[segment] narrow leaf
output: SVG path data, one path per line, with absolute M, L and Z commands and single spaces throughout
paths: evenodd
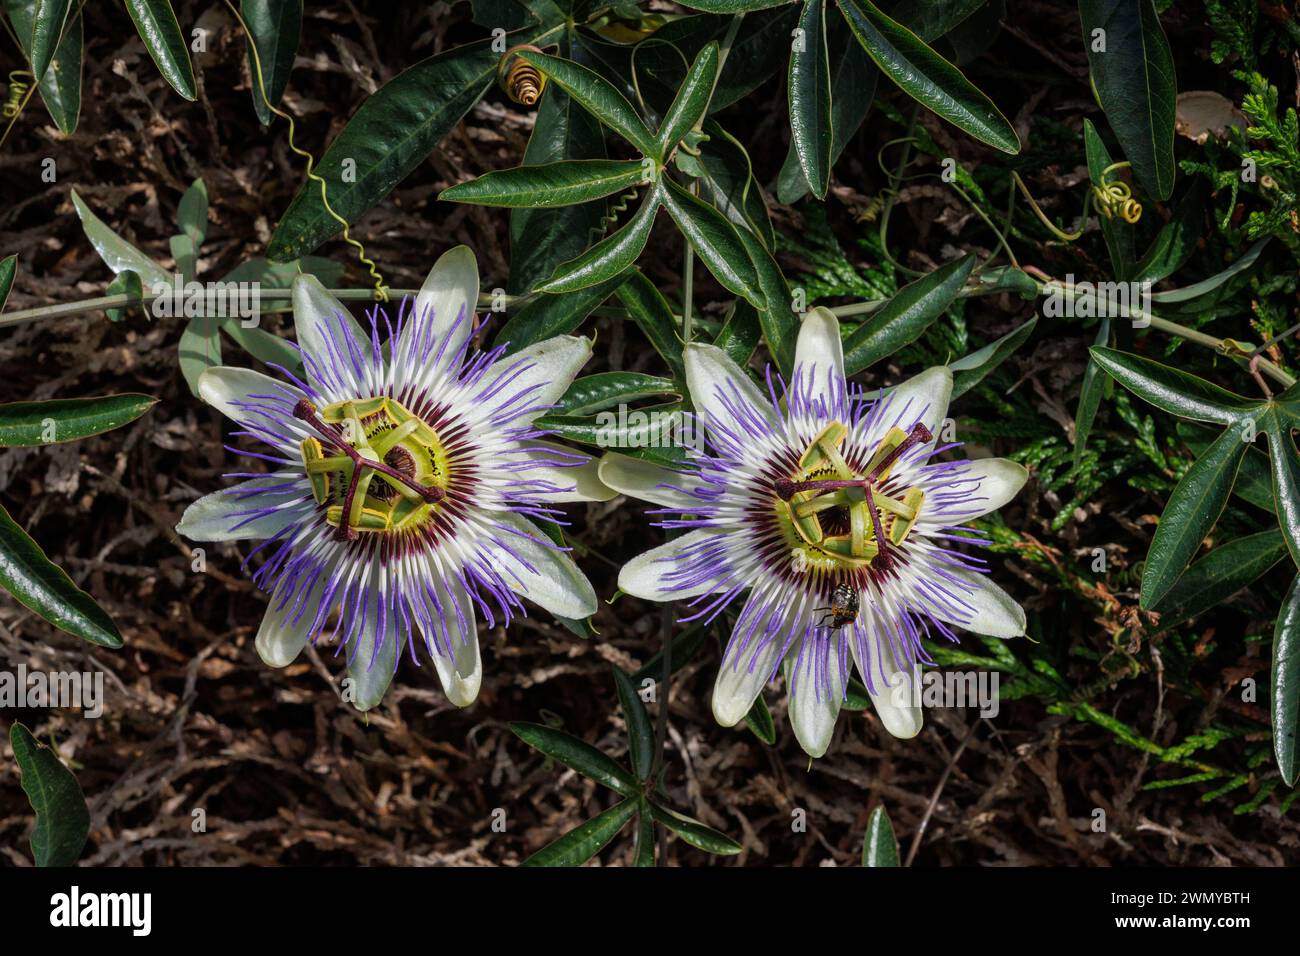
M 143 394 L 127 393 L 100 397 L 19 402 L 0 405 L 0 447 L 33 447 L 76 440 L 103 433 L 122 426 L 140 417 L 156 403 L 157 399 Z
M 1073 461 L 1075 468 L 1079 466 L 1109 379 L 1091 353 L 1083 376 L 1075 419 L 1075 438 Z M 1094 346 L 1105 347 L 1109 346 L 1111 323 L 1109 317 L 1100 320 Z
M 1268 437 L 1270 459 L 1273 475 L 1274 500 L 1278 519 L 1293 560 L 1300 566 L 1300 458 L 1291 435 L 1293 422 L 1275 413 L 1263 419 L 1264 429 Z
M 976 262 L 976 257 L 969 255 L 948 264 L 900 289 L 888 302 L 865 321 L 844 342 L 845 366 L 848 374 L 853 374 L 890 355 L 917 339 L 951 304 L 963 287 Z
M 683 344 L 670 306 L 654 284 L 637 269 L 618 289 L 618 297 L 627 308 L 632 318 L 667 364 L 678 381 L 684 381 Z
M 621 92 L 597 73 L 570 60 L 530 51 L 521 51 L 520 57 L 535 66 L 566 92 L 580 105 L 638 149 L 645 156 L 658 158 L 658 147 L 655 137 Z
M 536 291 L 551 293 L 567 292 L 585 288 L 616 278 L 630 268 L 645 248 L 661 200 L 662 190 L 657 186 L 625 227 L 602 240 L 574 259 L 560 265 L 546 282 L 537 287 Z
M 800 20 L 801 37 L 793 46 L 788 73 L 788 90 L 792 143 L 806 181 L 817 198 L 824 198 L 828 189 L 832 159 L 832 121 L 831 70 L 827 42 L 824 0 L 806 0 Z
M 147 290 L 158 284 L 171 286 L 172 277 L 152 259 L 117 234 L 91 211 L 74 189 L 71 193 L 72 200 L 87 237 L 105 263 L 115 274 L 128 270 L 137 273 Z
M 671 180 L 665 180 L 666 188 L 662 194 L 665 207 L 682 233 L 717 280 L 730 291 L 761 307 L 765 301 L 749 256 L 734 226 L 714 207 L 696 197 Z
M 541 165 L 528 165 L 488 173 L 480 177 L 448 188 L 439 195 L 439 200 L 494 206 L 518 208 L 545 208 L 571 205 L 590 201 L 621 192 L 645 182 L 645 165 L 640 161 L 594 160 L 570 160 Z
M 617 274 L 594 285 L 559 294 L 543 294 L 536 296 L 506 322 L 496 336 L 496 343 L 508 345 L 508 355 L 528 346 L 560 334 L 567 334 L 576 330 L 592 311 L 603 303 L 622 283 L 623 277 Z
M 1190 419 L 1227 425 L 1237 422 L 1242 416 L 1258 409 L 1260 404 L 1228 391 L 1201 378 L 1141 356 L 1095 345 L 1089 353 L 1111 377 L 1144 400 L 1169 413 Z
M 43 78 L 53 59 L 72 4 L 71 0 L 36 0 L 32 16 L 33 23 L 31 35 L 30 56 L 33 74 L 38 81 Z
M 1275 627 L 1270 674 L 1270 704 L 1275 754 L 1281 775 L 1288 786 L 1294 786 L 1300 776 L 1300 575 L 1293 582 L 1279 613 Z
M 191 101 L 196 99 L 195 79 L 188 49 L 170 0 L 125 0 L 128 11 L 147 50 L 167 82 L 184 98 Z
M 269 125 L 273 115 L 267 105 L 266 98 L 274 106 L 279 106 L 286 88 L 299 45 L 303 18 L 303 0 L 240 0 L 240 11 L 251 35 L 248 56 L 249 71 L 253 79 L 251 92 L 256 113 L 262 125 Z M 257 82 L 257 71 L 252 50 L 254 44 L 260 61 L 265 97 Z
M 635 776 L 643 782 L 649 780 L 654 765 L 655 738 L 648 715 L 636 687 L 620 668 L 613 667 L 614 675 L 620 704 L 628 730 L 630 759 Z
M 949 367 L 954 374 L 952 400 L 960 397 L 980 382 L 1020 348 L 1032 333 L 1037 323 L 1036 316 L 983 347 L 949 363 Z
M 655 821 L 667 827 L 692 846 L 715 855 L 734 855 L 742 851 L 743 847 L 724 834 L 694 819 L 667 808 L 651 803 L 650 808 Z
M 518 722 L 511 724 L 511 730 L 529 745 L 547 756 L 620 793 L 630 796 L 637 792 L 638 785 L 635 777 L 602 752 L 576 737 L 543 725 Z
M 573 867 L 580 866 L 590 860 L 606 846 L 636 812 L 640 803 L 635 799 L 625 799 L 565 834 L 525 860 L 521 865 L 528 867 Z
M 12 254 L 0 260 L 0 313 L 4 309 L 16 275 L 17 255 Z
M 576 379 L 557 403 L 551 413 L 562 415 L 590 415 L 620 404 L 628 404 L 649 397 L 667 395 L 677 395 L 675 383 L 669 379 L 637 372 L 604 372 Z
M 81 102 L 81 83 L 83 67 L 83 24 L 81 15 L 76 13 L 64 22 L 62 38 L 47 69 L 38 74 L 33 64 L 33 73 L 40 76 L 38 87 L 47 110 L 63 135 L 71 135 L 77 127 Z M 32 37 L 37 0 L 4 0 L 4 5 L 18 42 L 29 62 L 33 59 Z
M 209 204 L 205 185 L 203 179 L 196 179 L 183 195 L 178 206 L 178 225 L 196 250 L 203 242 L 207 233 Z
M 1164 291 L 1154 292 L 1151 297 L 1153 301 L 1165 304 L 1187 303 L 1216 290 L 1235 276 L 1251 268 L 1272 236 L 1266 236 L 1253 244 L 1241 258 L 1225 269 L 1206 279 L 1186 287 Z
M 776 731 L 774 721 L 768 707 L 761 694 L 756 699 L 745 717 L 745 724 L 761 741 L 769 746 L 776 745 Z
M 1165 630 L 1224 602 L 1262 576 L 1287 555 L 1287 545 L 1279 528 L 1272 529 L 1232 540 L 1216 548 L 1189 568 L 1155 609 L 1160 615 L 1160 627 Z
M 40 743 L 23 724 L 16 722 L 10 727 L 10 741 L 21 776 L 21 784 L 35 813 L 35 824 L 30 840 L 34 861 L 38 867 L 69 867 L 75 865 L 81 854 L 88 836 L 90 817 L 83 793 L 74 775 L 60 760 L 54 751 Z
M 863 844 L 862 857 L 862 867 L 900 867 L 898 847 L 892 824 L 885 809 L 882 805 L 875 808 L 870 815 Z
M 705 45 L 697 55 L 664 118 L 658 131 L 656 158 L 663 162 L 680 141 L 703 117 L 708 107 L 718 72 L 719 46 L 712 42 Z

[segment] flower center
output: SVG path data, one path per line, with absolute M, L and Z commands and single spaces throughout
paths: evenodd
M 884 573 L 894 566 L 896 548 L 902 545 L 914 527 L 924 500 L 924 491 L 915 487 L 885 492 L 894 466 L 905 451 L 934 437 L 924 425 L 918 422 L 909 433 L 892 427 L 859 474 L 845 461 L 840 449 L 849 431 L 845 425 L 833 421 L 815 438 L 798 460 L 800 474 L 795 478 L 779 478 L 774 484 L 776 514 L 798 570 L 837 571 L 867 568 Z
M 326 506 L 325 519 L 343 540 L 354 540 L 359 533 L 398 532 L 421 525 L 433 516 L 438 502 L 446 497 L 450 476 L 449 457 L 436 432 L 392 398 L 379 397 L 335 403 L 319 410 L 305 398 L 296 404 L 293 414 L 316 430 L 320 437 L 306 437 L 300 444 L 304 464 L 316 503 Z

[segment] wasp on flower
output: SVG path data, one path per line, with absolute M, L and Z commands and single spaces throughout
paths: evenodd
M 715 345 L 689 344 L 684 352 L 687 387 L 708 441 L 706 451 L 691 453 L 679 471 L 611 452 L 601 460 L 599 478 L 612 489 L 663 507 L 661 525 L 680 536 L 629 561 L 618 578 L 622 591 L 653 601 L 689 601 L 686 621 L 711 621 L 746 591 L 715 685 L 712 708 L 719 723 L 732 727 L 745 717 L 763 688 L 784 665 L 791 723 L 802 748 L 814 758 L 825 754 L 855 665 L 886 730 L 904 739 L 920 732 L 923 715 L 913 693 L 922 663 L 929 663 L 922 641 L 935 635 L 955 640 L 954 627 L 1003 638 L 1025 634 L 1024 611 L 988 577 L 986 563 L 961 548 L 988 543 L 968 523 L 1003 506 L 1021 489 L 1028 475 L 1021 465 L 1002 459 L 967 460 L 935 457 L 959 446 L 936 440 L 952 392 L 952 374 L 946 367 L 933 368 L 880 395 L 869 396 L 847 382 L 839 325 L 833 312 L 811 309 L 800 327 L 793 375 L 787 384 L 768 371 L 765 391 Z
M 591 459 L 545 441 L 533 422 L 560 398 L 591 353 L 589 339 L 562 335 L 508 355 L 504 346 L 483 352 L 471 349 L 479 282 L 474 255 L 461 245 L 439 258 L 416 298 L 402 302 L 394 321 L 376 306 L 365 328 L 310 275 L 296 276 L 291 295 L 303 377 L 274 365 L 284 380 L 246 369 L 218 366 L 202 373 L 200 396 L 241 426 L 234 434 L 263 442 L 263 451 L 229 450 L 267 464 L 269 472 L 234 474 L 244 481 L 192 503 L 177 531 L 199 541 L 263 539 L 245 561 L 262 557 L 253 578 L 271 597 L 255 643 L 262 660 L 278 668 L 292 662 L 308 642 L 324 637 L 346 650 L 354 704 L 363 711 L 379 704 L 406 649 L 417 664 L 422 645 L 452 703 L 465 707 L 477 697 L 482 676 L 476 619 L 508 624 L 526 599 L 562 618 L 582 619 L 596 612 L 595 591 L 568 555 L 533 520 L 554 520 L 554 503 L 609 499 Z

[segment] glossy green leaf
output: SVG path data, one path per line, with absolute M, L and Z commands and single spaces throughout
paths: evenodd
M 952 400 L 960 397 L 980 382 L 1020 348 L 1036 328 L 1036 316 L 985 346 L 949 363 L 949 367 L 953 373 L 953 385 Z
M 657 135 L 657 152 L 653 155 L 663 162 L 685 135 L 698 124 L 707 110 L 718 72 L 719 50 L 717 43 L 708 43 L 701 50 L 694 60 L 683 83 L 664 117 Z
M 1161 516 L 1143 569 L 1140 602 L 1144 609 L 1153 609 L 1172 588 L 1177 579 L 1188 566 L 1225 507 L 1242 460 L 1249 447 L 1236 427 L 1229 427 L 1188 469 L 1172 493 Z
M 798 28 L 803 32 L 792 46 L 788 76 L 788 92 L 792 141 L 804 177 L 816 198 L 823 199 L 828 189 L 832 159 L 832 126 L 831 69 L 827 40 L 825 0 L 805 0 Z
M 1179 203 L 1172 219 L 1161 227 L 1150 247 L 1135 267 L 1134 281 L 1158 282 L 1179 270 L 1191 256 L 1204 236 L 1205 215 L 1209 200 L 1205 179 L 1197 179 Z
M 534 749 L 584 775 L 624 795 L 633 795 L 639 790 L 636 778 L 625 769 L 597 749 L 570 734 L 539 724 L 517 722 L 511 724 L 511 730 Z
M 869 817 L 867 829 L 864 839 L 862 854 L 862 867 L 900 867 L 898 846 L 892 825 L 887 813 L 882 805 L 876 807 Z
M 1218 289 L 1238 274 L 1251 269 L 1271 237 L 1266 236 L 1253 244 L 1241 258 L 1225 269 L 1206 279 L 1186 287 L 1152 293 L 1151 297 L 1154 302 L 1165 304 L 1187 304 Z
M 30 57 L 33 75 L 39 80 L 43 78 L 53 59 L 72 5 L 72 0 L 35 0 L 32 16 L 32 25 L 30 49 Z
M 645 183 L 645 166 L 640 160 L 567 160 L 549 164 L 523 166 L 488 173 L 476 179 L 461 183 L 444 190 L 438 198 L 443 201 L 506 207 L 546 208 L 587 202 L 627 190 Z
M 12 254 L 0 260 L 0 313 L 4 309 L 16 275 L 17 255 Z
M 603 239 L 574 259 L 561 264 L 547 281 L 538 287 L 536 291 L 550 293 L 568 292 L 593 286 L 618 277 L 633 265 L 644 249 L 650 234 L 663 192 L 661 186 L 656 186 L 627 224 L 613 234 Z
M 157 399 L 143 394 L 126 393 L 101 397 L 31 401 L 0 404 L 0 447 L 34 447 L 77 440 L 110 431 L 136 420 L 156 404 Z
M 667 808 L 651 803 L 650 808 L 654 820 L 670 829 L 688 844 L 709 853 L 716 855 L 734 855 L 743 850 L 742 846 L 718 831 L 694 819 Z
M 683 352 L 683 343 L 670 306 L 654 284 L 636 269 L 618 289 L 618 297 L 629 312 L 632 318 L 663 359 L 679 382 L 685 380 Z
M 630 762 L 636 777 L 643 782 L 649 780 L 653 768 L 655 752 L 655 737 L 649 717 L 636 687 L 620 668 L 613 668 L 620 705 L 628 728 Z
M 769 746 L 776 745 L 776 730 L 773 718 L 768 707 L 761 694 L 756 699 L 745 717 L 745 724 L 761 741 Z
M 75 13 L 65 21 L 60 41 L 48 68 L 41 76 L 38 87 L 47 110 L 63 135 L 71 135 L 77 127 L 81 102 L 81 85 L 83 65 L 83 24 L 81 14 Z M 31 44 L 37 0 L 3 0 L 13 29 L 25 56 L 31 61 L 33 50 Z
M 219 317 L 197 316 L 189 319 L 182 331 L 178 345 L 178 361 L 179 367 L 190 391 L 195 397 L 199 396 L 198 380 L 204 371 L 223 364 L 220 334 L 224 323 Z
M 980 140 L 1004 152 L 1015 154 L 1021 149 L 1016 131 L 993 103 L 952 64 L 938 54 L 915 34 L 887 16 L 868 0 L 838 0 L 840 8 L 859 42 L 883 73 L 891 78 L 902 90 L 939 116 Z
M 580 416 L 593 414 L 621 404 L 630 404 L 645 398 L 667 395 L 677 395 L 675 383 L 669 379 L 637 372 L 604 372 L 576 379 L 557 403 L 551 414 Z
M 654 822 L 648 811 L 643 809 L 638 813 L 637 822 L 638 836 L 635 863 L 636 867 L 652 867 L 656 865 L 655 835 Z
M 175 271 L 181 275 L 183 282 L 190 282 L 196 280 L 197 264 L 197 250 L 194 243 L 189 236 L 184 234 L 173 236 L 169 239 L 169 246 L 174 262 Z
M 143 287 L 139 275 L 134 271 L 128 269 L 117 273 L 106 289 L 106 295 L 126 295 L 138 302 L 144 303 Z M 112 322 L 119 322 L 125 318 L 127 311 L 125 307 L 104 309 L 106 315 Z
M 1098 220 L 1117 281 L 1129 281 L 1135 269 L 1135 258 L 1133 228 L 1121 219 L 1099 216 Z M 1106 179 L 1113 179 L 1115 174 L 1105 175 L 1104 171 L 1114 162 L 1100 134 L 1092 122 L 1085 118 L 1083 122 L 1083 131 L 1086 157 L 1091 185 L 1098 188 Z
M 1270 705 L 1275 755 L 1284 782 L 1289 786 L 1295 786 L 1300 775 L 1300 575 L 1293 582 L 1278 614 L 1275 626 L 1270 673 Z
M 536 67 L 567 93 L 571 98 L 638 149 L 644 156 L 658 157 L 657 139 L 621 92 L 597 73 L 573 61 L 529 51 L 522 51 L 519 56 Z
M 639 801 L 635 799 L 625 799 L 565 834 L 525 860 L 521 865 L 527 867 L 573 867 L 580 866 L 590 860 L 606 846 L 638 810 Z
M 1262 419 L 1262 426 L 1268 437 L 1269 455 L 1273 476 L 1274 502 L 1278 519 L 1293 560 L 1300 566 L 1300 458 L 1291 434 L 1294 422 L 1281 416 L 1275 412 Z
M 710 118 L 703 126 L 708 139 L 701 144 L 697 167 L 700 196 L 714 206 L 734 223 L 755 233 L 769 249 L 774 247 L 775 236 L 763 190 L 755 178 L 749 155 L 739 141 Z
M 947 264 L 900 289 L 886 304 L 867 318 L 844 342 L 845 366 L 848 374 L 854 374 L 887 357 L 918 338 L 952 303 L 965 284 L 976 263 L 975 256 L 968 255 L 963 258 Z
M 171 286 L 173 277 L 152 259 L 117 234 L 91 211 L 74 189 L 71 193 L 73 203 L 87 237 L 105 263 L 115 274 L 128 270 L 138 273 L 147 293 L 157 284 Z
M 111 619 L 88 594 L 79 588 L 64 571 L 51 562 L 33 539 L 14 521 L 6 510 L 0 507 L 0 587 L 7 591 L 25 607 L 60 629 L 95 644 L 113 648 L 122 646 L 122 637 Z
M 1095 345 L 1090 350 L 1091 357 L 1114 379 L 1144 400 L 1169 413 L 1190 419 L 1227 425 L 1258 409 L 1260 404 L 1221 388 L 1201 378 L 1141 356 Z
M 684 236 L 715 278 L 730 291 L 761 307 L 765 300 L 758 286 L 758 279 L 748 253 L 733 224 L 714 207 L 693 195 L 671 180 L 665 180 L 666 189 L 662 193 L 665 207 Z
M 10 730 L 10 742 L 21 777 L 21 784 L 35 813 L 35 825 L 30 838 L 33 857 L 37 867 L 69 867 L 75 865 L 80 857 L 88 837 L 90 818 L 84 795 L 75 777 L 53 750 L 40 743 L 23 724 L 14 721 Z
M 273 106 L 280 106 L 299 46 L 303 16 L 303 0 L 240 0 L 240 11 L 251 35 L 248 56 L 249 71 L 253 78 L 252 97 L 257 116 L 263 125 L 269 125 L 273 116 L 256 82 L 257 72 L 252 49 L 255 45 L 260 66 L 265 95 Z
M 191 101 L 196 99 L 195 79 L 188 48 L 171 4 L 168 0 L 125 0 L 128 11 L 147 50 L 167 82 L 184 98 Z
M 1286 556 L 1287 548 L 1280 529 L 1274 528 L 1266 531 L 1231 540 L 1215 548 L 1190 566 L 1155 609 L 1160 615 L 1161 629 L 1172 627 L 1224 602 L 1262 576 Z
M 572 416 L 549 414 L 537 419 L 536 426 L 549 432 L 555 437 L 603 448 L 614 448 L 625 454 L 633 455 L 642 450 L 654 453 L 640 456 L 661 459 L 677 457 L 672 454 L 672 442 L 682 425 L 682 408 L 680 403 L 668 403 L 627 411 L 625 420 L 611 424 L 607 414 L 591 416 Z
M 793 299 L 787 282 L 770 250 L 749 229 L 739 228 L 736 232 L 750 258 L 764 303 L 759 307 L 759 319 L 770 354 L 779 371 L 787 377 L 792 373 L 799 320 L 793 310 Z
M 711 13 L 726 14 L 747 13 L 771 8 L 789 2 L 789 0 L 690 0 L 681 5 L 689 8 Z
M 1163 201 L 1171 195 L 1174 181 L 1174 134 L 1177 90 L 1172 55 L 1152 0 L 1079 0 L 1079 10 L 1094 89 L 1102 108 L 1138 181 L 1148 193 Z
M 623 277 L 617 274 L 594 285 L 559 294 L 541 294 L 531 300 L 521 309 L 513 314 L 497 334 L 495 343 L 508 345 L 507 354 L 512 354 L 528 346 L 560 334 L 567 334 L 576 330 L 592 311 L 603 303 L 622 283 Z
M 738 365 L 745 366 L 752 356 L 762 336 L 762 330 L 758 311 L 750 304 L 741 298 L 734 303 L 731 311 L 714 341 L 714 345 L 722 349 Z
M 1101 402 L 1104 396 L 1109 379 L 1095 359 L 1090 354 L 1083 378 L 1075 419 L 1075 440 L 1073 456 L 1074 466 L 1077 468 L 1081 461 Z M 1109 347 L 1111 323 L 1110 318 L 1104 318 L 1100 321 L 1094 345 L 1100 347 Z
M 488 40 L 456 47 L 419 62 L 402 72 L 365 100 L 321 158 L 315 169 L 326 182 L 330 206 L 350 223 L 390 194 L 393 188 L 426 159 L 441 140 L 484 94 L 492 83 L 499 57 Z M 322 202 L 320 184 L 305 180 L 275 229 L 266 254 L 275 261 L 298 259 L 341 231 L 339 223 L 329 215 Z M 530 30 L 508 36 L 507 42 L 527 42 L 535 36 Z M 355 163 L 355 176 L 344 181 L 345 160 Z
M 672 652 L 671 657 L 672 673 L 675 674 L 694 660 L 709 637 L 709 629 L 705 626 L 695 623 L 680 631 L 671 641 Z M 649 659 L 631 677 L 634 683 L 641 683 L 647 678 L 658 680 L 663 676 L 663 650 L 657 652 Z
M 264 363 L 276 365 L 296 375 L 300 378 L 304 377 L 304 368 L 300 353 L 291 343 L 277 335 L 255 326 L 245 326 L 241 320 L 233 318 L 220 323 L 221 331 L 252 357 Z
M 957 27 L 975 13 L 988 0 L 926 0 L 926 3 L 902 3 L 895 6 L 896 19 L 927 42 L 933 42 Z
M 1239 498 L 1272 514 L 1274 510 L 1272 479 L 1268 455 L 1253 444 L 1248 450 L 1239 469 L 1233 492 Z M 1211 427 L 1180 421 L 1175 429 L 1197 457 L 1204 454 L 1219 435 L 1219 430 Z
M 203 243 L 207 233 L 209 204 L 205 185 L 202 179 L 196 179 L 182 196 L 178 206 L 178 225 L 196 249 Z

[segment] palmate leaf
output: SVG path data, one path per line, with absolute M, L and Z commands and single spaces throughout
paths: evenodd
M 951 63 L 938 54 L 914 33 L 884 14 L 869 0 L 836 0 L 857 39 L 882 72 L 893 80 L 902 90 L 939 116 L 976 138 L 1004 152 L 1014 154 L 1020 151 L 1020 142 L 1015 130 L 994 104 Z
M 488 173 L 475 179 L 452 186 L 440 193 L 438 200 L 514 208 L 545 208 L 583 203 L 615 194 L 647 182 L 644 163 L 636 160 L 589 159 L 585 160 L 566 160 L 547 164 L 522 166 Z
M 1159 21 L 1153 0 L 1079 0 L 1079 9 L 1094 88 L 1101 105 L 1140 185 L 1159 200 L 1169 199 L 1174 185 L 1174 131 L 1177 94 L 1172 53 Z M 1104 50 L 1093 41 L 1097 30 L 1103 30 Z
M 90 819 L 84 796 L 75 776 L 59 759 L 54 751 L 38 742 L 23 724 L 16 722 L 10 728 L 10 742 L 21 777 L 21 783 L 35 814 L 35 824 L 30 840 L 34 861 L 38 867 L 68 867 L 74 865 L 80 857 L 88 835 Z

